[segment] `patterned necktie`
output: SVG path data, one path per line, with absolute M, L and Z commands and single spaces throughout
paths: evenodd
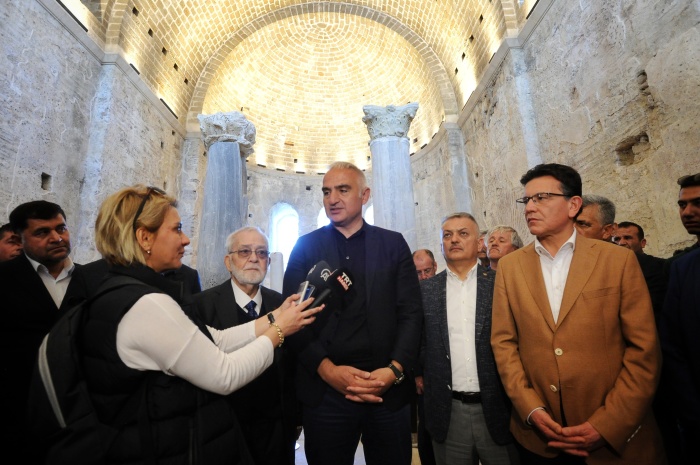
M 256 304 L 257 306 L 256 302 L 251 300 L 244 308 L 246 309 L 250 317 L 254 319 L 258 317 L 258 315 L 256 311 L 255 310 Z

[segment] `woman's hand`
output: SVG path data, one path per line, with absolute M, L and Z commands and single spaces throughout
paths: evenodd
M 273 312 L 275 323 L 279 326 L 285 337 L 289 336 L 299 331 L 299 330 L 315 321 L 315 314 L 321 311 L 326 306 L 324 305 L 311 309 L 307 309 L 315 299 L 312 297 L 298 304 L 295 302 L 301 297 L 297 294 L 293 294 L 286 299 L 280 307 Z

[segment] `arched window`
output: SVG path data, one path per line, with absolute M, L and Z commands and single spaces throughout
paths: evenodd
M 298 214 L 294 208 L 290 205 L 285 203 L 279 203 L 272 207 L 271 217 L 270 252 L 282 252 L 284 268 L 285 270 L 291 252 L 299 236 L 299 219 Z

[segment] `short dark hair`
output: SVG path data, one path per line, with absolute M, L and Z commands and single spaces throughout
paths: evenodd
M 640 240 L 644 239 L 644 231 L 642 227 L 638 224 L 637 224 L 633 222 L 626 221 L 618 223 L 618 228 L 626 228 L 633 227 L 637 228 L 638 232 L 637 233 L 638 239 Z
M 14 234 L 14 231 L 10 223 L 7 223 L 0 226 L 0 238 L 2 238 L 6 232 L 7 233 Z
M 525 185 L 533 179 L 546 176 L 550 176 L 559 181 L 562 192 L 566 197 L 578 196 L 582 196 L 582 182 L 579 173 L 573 168 L 569 166 L 555 163 L 550 163 L 546 164 L 540 164 L 530 169 L 520 178 L 520 184 Z
M 680 177 L 677 182 L 681 189 L 687 187 L 700 186 L 700 173 L 697 173 L 693 175 L 688 175 Z
M 25 203 L 18 206 L 10 213 L 9 220 L 11 226 L 14 231 L 19 234 L 27 228 L 28 224 L 28 220 L 32 219 L 49 220 L 54 218 L 60 213 L 66 220 L 66 216 L 62 208 L 57 204 L 43 200 L 38 200 Z

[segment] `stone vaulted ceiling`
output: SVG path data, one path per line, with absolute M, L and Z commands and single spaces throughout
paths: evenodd
M 514 24 L 519 0 L 392 0 L 318 1 L 290 0 L 264 1 L 244 0 L 84 0 L 72 2 L 91 14 L 92 33 L 102 42 L 106 51 L 122 53 L 158 97 L 163 99 L 190 133 L 198 130 L 197 114 L 239 110 L 257 127 L 257 141 L 250 161 L 274 169 L 311 173 L 324 172 L 333 160 L 349 160 L 365 168 L 369 154 L 369 136 L 363 121 L 363 105 L 400 105 L 417 101 L 420 107 L 409 132 L 412 154 L 428 144 L 444 121 L 454 121 L 477 84 L 477 79 Z

